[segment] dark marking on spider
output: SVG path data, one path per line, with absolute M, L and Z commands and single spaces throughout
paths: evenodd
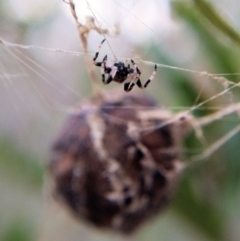
M 96 66 L 101 67 L 101 71 L 102 81 L 104 84 L 108 84 L 113 81 L 120 83 L 124 83 L 124 91 L 129 92 L 130 92 L 135 85 L 136 84 L 139 88 L 143 89 L 147 87 L 149 83 L 153 80 L 156 74 L 157 69 L 157 65 L 155 63 L 154 69 L 151 75 L 144 85 L 142 84 L 140 79 L 141 73 L 141 72 L 137 66 L 133 59 L 131 59 L 131 63 L 132 65 L 121 62 L 108 62 L 107 59 L 107 55 L 105 55 L 102 61 L 103 62 L 96 62 L 97 59 L 101 48 L 103 43 L 105 42 L 105 38 L 104 40 L 102 40 L 99 46 L 98 50 L 95 54 L 94 59 L 93 57 L 93 62 Z M 107 79 L 105 76 L 107 73 Z

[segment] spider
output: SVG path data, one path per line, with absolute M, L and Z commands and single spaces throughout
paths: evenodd
M 126 65 L 122 62 L 116 62 L 112 63 L 107 61 L 107 55 L 103 58 L 102 62 L 96 62 L 97 57 L 98 59 L 99 52 L 105 40 L 106 39 L 103 39 L 100 44 L 98 50 L 95 55 L 93 59 L 93 62 L 96 66 L 101 67 L 102 82 L 105 84 L 109 84 L 112 80 L 113 81 L 120 83 L 124 83 L 124 89 L 126 92 L 130 92 L 136 83 L 138 87 L 142 89 L 147 87 L 148 85 L 153 79 L 156 73 L 157 69 L 157 65 L 155 64 L 154 70 L 149 78 L 145 83 L 143 86 L 140 79 L 141 72 L 135 63 L 133 59 L 131 59 L 131 64 L 132 62 L 133 67 L 130 67 L 130 64 Z M 107 79 L 105 78 L 105 74 L 108 74 Z

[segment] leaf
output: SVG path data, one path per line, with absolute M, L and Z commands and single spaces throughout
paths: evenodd
M 176 211 L 182 216 L 189 220 L 193 224 L 203 233 L 213 240 L 225 240 L 224 234 L 223 230 L 224 230 L 225 217 L 215 206 L 203 200 L 199 200 L 194 194 L 193 190 L 191 186 L 192 180 L 192 176 L 186 174 L 182 181 L 181 188 L 178 193 L 177 197 L 174 202 L 174 206 Z
M 33 225 L 26 222 L 26 217 L 16 217 L 9 225 L 6 229 L 1 238 L 2 241 L 28 241 L 32 240 L 33 227 L 30 227 Z
M 240 44 L 240 34 L 227 22 L 225 20 L 210 3 L 204 0 L 194 0 L 196 6 L 203 16 L 222 32 L 239 44 Z
M 13 141 L 3 138 L 4 139 L 0 139 L 0 160 L 1 170 L 8 171 L 12 176 L 17 175 L 26 180 L 27 182 L 28 183 L 32 185 L 41 186 L 42 182 L 43 169 L 39 163 L 36 159 L 36 158 L 31 157 L 29 153 L 26 153 L 18 148 Z
M 197 41 L 200 40 L 199 48 L 201 48 L 201 51 L 199 51 L 199 54 L 203 54 L 202 56 L 206 59 L 206 63 L 209 63 L 210 67 L 215 69 L 215 72 L 232 73 L 238 73 L 239 67 L 238 65 L 239 61 L 239 53 L 234 45 L 225 44 L 220 38 L 219 40 L 219 35 L 214 30 L 213 26 L 207 25 L 207 19 L 201 14 L 197 10 L 192 4 L 185 2 L 184 4 L 179 1 L 173 1 L 171 5 L 173 10 L 176 15 L 186 22 L 190 29 L 195 35 Z M 239 81 L 238 75 L 232 77 L 231 81 Z

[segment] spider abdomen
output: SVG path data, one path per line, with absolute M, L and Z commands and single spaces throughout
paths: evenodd
M 115 75 L 114 77 L 113 75 L 113 79 L 115 82 L 122 83 L 125 81 L 129 73 L 131 73 L 130 69 L 131 71 L 130 67 L 127 67 L 123 64 L 125 63 L 119 62 L 117 63 L 115 63 L 114 66 L 116 66 L 118 70 L 117 71 Z

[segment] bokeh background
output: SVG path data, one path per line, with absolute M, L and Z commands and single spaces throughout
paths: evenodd
M 67 4 L 60 0 L 0 0 L 0 39 L 7 41 L 0 45 L 0 241 L 59 240 L 125 240 L 124 238 L 104 231 L 99 231 L 73 219 L 64 208 L 53 201 L 49 192 L 49 182 L 46 169 L 51 144 L 72 107 L 92 95 L 91 81 L 87 73 L 78 34 Z M 113 29 L 119 23 L 121 31 L 118 36 L 107 36 L 109 44 L 102 46 L 100 58 L 107 53 L 110 59 L 114 59 L 113 54 L 119 59 L 138 57 L 146 61 L 182 68 L 182 69 L 159 67 L 156 78 L 144 92 L 153 97 L 161 104 L 175 113 L 189 109 L 217 94 L 230 86 L 228 81 L 220 81 L 209 77 L 204 72 L 219 74 L 237 84 L 240 79 L 240 6 L 238 0 L 183 0 L 179 1 L 157 0 L 111 0 L 93 1 L 75 0 L 79 20 L 84 24 L 86 15 L 95 16 L 103 28 Z M 146 225 L 133 236 L 131 240 L 158 240 L 235 241 L 240 240 L 240 147 L 240 135 L 236 134 L 211 156 L 191 166 L 184 175 L 175 198 L 168 209 Z M 206 151 L 209 146 L 231 130 L 239 123 L 239 115 L 233 114 L 210 125 L 203 129 L 207 145 L 203 145 L 192 133 L 183 143 L 182 151 L 184 160 Z M 222 96 L 214 99 L 192 112 L 198 119 L 239 101 L 239 88 L 236 87 Z M 103 36 L 91 31 L 88 39 L 89 55 L 93 56 Z M 142 80 L 147 79 L 152 71 L 153 65 L 137 61 L 142 73 Z M 101 88 L 105 90 L 118 87 L 116 83 L 103 87 L 100 82 Z M 98 76 L 100 71 L 96 69 Z

